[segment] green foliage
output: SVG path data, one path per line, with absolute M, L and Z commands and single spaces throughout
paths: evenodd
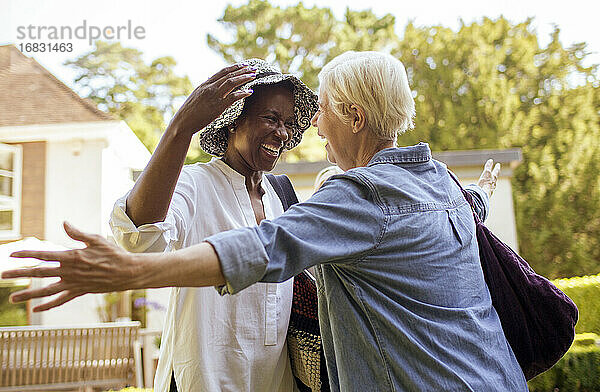
M 124 47 L 118 42 L 111 43 L 96 41 L 94 49 L 65 64 L 74 68 L 79 73 L 74 82 L 75 89 L 84 97 L 91 99 L 102 110 L 111 114 L 116 118 L 125 121 L 147 148 L 151 152 L 155 148 L 168 120 L 173 116 L 177 108 L 192 90 L 192 86 L 187 76 L 179 76 L 175 74 L 176 61 L 171 57 L 162 57 L 155 59 L 148 64 L 144 62 L 141 52 L 135 49 Z M 195 144 L 190 150 L 190 159 L 204 157 Z
M 600 344 L 600 335 L 598 335 L 594 333 L 583 333 L 579 334 L 576 334 L 575 339 L 573 343 L 573 345 L 580 346 L 588 346 L 596 344 Z
M 261 58 L 276 64 L 282 71 L 296 74 L 310 87 L 314 89 L 318 87 L 318 73 L 323 65 L 336 56 L 348 50 L 388 50 L 396 41 L 394 29 L 396 19 L 389 13 L 380 18 L 369 11 L 352 11 L 347 9 L 342 21 L 337 20 L 329 8 L 315 6 L 306 9 L 302 3 L 285 8 L 273 6 L 266 0 L 250 0 L 247 4 L 239 7 L 228 6 L 220 20 L 232 36 L 231 43 L 222 42 L 212 35 L 207 36 L 208 46 L 222 55 L 227 62 L 235 62 L 254 57 Z M 325 160 L 325 153 L 317 133 L 313 130 L 306 133 L 301 147 L 288 152 L 281 158 L 286 161 L 311 160 Z
M 572 299 L 579 309 L 579 319 L 576 328 L 576 333 L 583 333 L 588 332 L 600 334 L 600 274 L 593 276 L 587 276 L 556 280 L 552 282 L 568 296 Z
M 495 20 L 484 18 L 481 22 L 462 26 L 457 33 L 440 25 L 421 29 L 410 24 L 406 27 L 403 39 L 395 55 L 405 63 L 412 87 L 416 91 L 417 114 L 415 131 L 400 137 L 400 144 L 412 144 L 424 139 L 436 150 L 521 147 L 524 160 L 516 170 L 513 182 L 519 244 L 522 254 L 538 272 L 552 278 L 600 272 L 600 213 L 597 208 L 600 202 L 600 154 L 599 91 L 595 68 L 584 68 L 582 62 L 586 55 L 584 43 L 565 49 L 559 41 L 559 29 L 553 32 L 550 44 L 545 48 L 540 47 L 530 20 L 514 25 L 502 18 Z
M 555 391 L 566 392 L 593 392 L 600 391 L 600 346 L 596 345 L 587 345 L 585 346 L 573 345 L 561 360 L 549 370 L 529 381 L 528 385 L 531 392 L 551 392 Z
M 600 275 L 556 280 L 552 282 L 573 300 L 579 308 L 579 320 L 576 326 L 576 335 L 572 346 L 563 358 L 552 368 L 529 382 L 529 387 L 531 392 L 576 391 L 600 391 L 600 338 L 598 334 L 600 330 Z
M 0 287 L 0 327 L 7 326 L 18 326 L 27 325 L 27 314 L 26 303 L 13 304 L 9 302 L 9 297 L 12 293 L 23 289 L 25 287 Z
M 14 305 L 10 308 L 0 311 L 0 326 L 20 326 L 27 325 L 27 313 L 25 309 Z
M 317 7 L 305 8 L 302 3 L 284 8 L 273 6 L 266 0 L 250 0 L 247 4 L 236 8 L 230 5 L 226 9 L 220 21 L 233 36 L 231 43 L 223 43 L 211 34 L 207 36 L 208 45 L 223 56 L 226 61 L 234 62 L 253 57 L 261 58 L 272 62 L 281 68 L 283 72 L 294 72 L 310 87 L 316 89 L 318 85 L 318 73 L 321 67 L 334 57 L 348 50 L 377 50 L 386 49 L 389 44 L 395 42 L 395 35 L 394 31 L 395 19 L 390 13 L 378 19 L 371 11 L 354 11 L 347 9 L 343 21 L 336 20 L 330 9 Z
M 435 150 L 498 148 L 504 133 L 512 128 L 515 113 L 521 109 L 520 96 L 530 92 L 532 82 L 525 82 L 522 69 L 528 69 L 527 64 L 518 63 L 526 56 L 532 57 L 538 44 L 535 36 L 529 33 L 529 21 L 512 27 L 504 18 L 494 21 L 485 18 L 481 24 L 463 25 L 457 33 L 443 26 L 417 27 L 412 24 L 407 24 L 399 49 L 392 53 L 405 63 L 411 86 L 416 93 L 417 116 L 415 124 L 415 131 L 404 136 L 399 140 L 403 144 L 410 144 L 426 139 Z
M 227 44 L 208 34 L 208 45 L 230 62 L 250 57 L 261 57 L 278 65 L 282 70 L 296 73 L 312 88 L 316 88 L 318 70 L 331 58 L 347 50 L 386 50 L 404 62 L 416 98 L 417 114 L 415 130 L 400 137 L 399 144 L 406 145 L 426 140 L 434 150 L 501 148 L 520 147 L 523 152 L 523 163 L 514 171 L 513 186 L 520 252 L 536 271 L 551 278 L 600 273 L 600 177 L 600 83 L 597 76 L 597 66 L 583 67 L 587 54 L 584 42 L 565 49 L 560 41 L 558 27 L 554 31 L 547 47 L 541 47 L 530 19 L 514 25 L 502 17 L 495 20 L 484 18 L 477 23 L 463 24 L 457 31 L 441 26 L 417 26 L 409 22 L 400 38 L 396 33 L 394 17 L 389 14 L 379 17 L 368 11 L 346 11 L 343 20 L 337 20 L 328 8 L 306 8 L 301 4 L 284 8 L 271 6 L 266 0 L 252 0 L 238 7 L 228 6 L 221 20 L 231 36 Z M 302 144 L 284 157 L 288 160 L 324 157 L 311 132 Z

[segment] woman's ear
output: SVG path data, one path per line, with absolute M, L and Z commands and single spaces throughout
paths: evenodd
M 354 104 L 350 105 L 352 132 L 357 133 L 364 129 L 366 124 L 366 115 L 364 111 L 361 107 Z

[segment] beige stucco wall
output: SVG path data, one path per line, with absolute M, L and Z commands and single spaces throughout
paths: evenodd
M 516 251 L 518 251 L 518 245 L 516 229 L 516 224 L 512 194 L 512 186 L 510 180 L 512 173 L 510 169 L 505 169 L 501 174 L 498 180 L 496 189 L 490 200 L 490 212 L 485 224 L 495 235 Z M 456 169 L 455 172 L 463 185 L 471 184 L 477 182 L 479 175 L 473 176 L 472 170 Z

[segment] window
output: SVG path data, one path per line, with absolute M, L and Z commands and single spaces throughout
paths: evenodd
M 22 154 L 22 150 L 20 146 L 13 146 L 0 143 L 0 239 L 10 239 L 19 237 L 20 233 L 20 212 L 21 190 Z

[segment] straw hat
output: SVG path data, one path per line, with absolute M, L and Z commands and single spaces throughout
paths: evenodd
M 246 90 L 261 85 L 272 85 L 286 80 L 291 82 L 294 87 L 294 113 L 295 121 L 291 138 L 284 147 L 285 151 L 291 149 L 300 143 L 303 132 L 309 128 L 311 119 L 318 109 L 317 95 L 311 90 L 296 76 L 289 74 L 284 74 L 275 67 L 260 59 L 248 59 L 240 64 L 252 66 L 256 69 L 256 78 L 238 88 Z M 227 148 L 227 142 L 228 130 L 241 114 L 244 106 L 245 98 L 242 98 L 231 105 L 216 119 L 204 128 L 199 137 L 200 147 L 207 153 L 217 156 L 223 156 Z

